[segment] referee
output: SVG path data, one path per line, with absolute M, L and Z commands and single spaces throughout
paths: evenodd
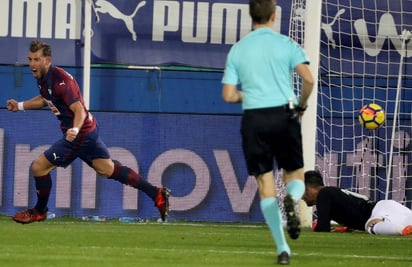
M 253 24 L 253 30 L 238 42 L 232 46 L 227 57 L 224 75 L 222 81 L 223 85 L 222 94 L 224 101 L 231 103 L 242 103 L 243 114 L 241 125 L 241 131 L 243 151 L 249 175 L 255 176 L 257 180 L 261 209 L 277 247 L 277 263 L 282 265 L 290 263 L 291 250 L 286 241 L 283 230 L 282 221 L 282 216 L 276 196 L 276 188 L 273 175 L 275 158 L 278 168 L 283 170 L 283 179 L 286 186 L 287 195 L 284 200 L 284 204 L 287 220 L 287 228 L 289 235 L 292 239 L 298 238 L 300 231 L 300 222 L 295 209 L 295 203 L 300 200 L 305 191 L 300 117 L 307 107 L 307 101 L 312 91 L 313 85 L 313 78 L 308 66 L 309 60 L 300 46 L 288 37 L 273 31 L 273 26 L 275 21 L 276 1 L 272 0 L 249 0 L 249 11 Z M 295 95 L 292 82 L 294 71 L 302 78 L 302 84 L 300 98 Z

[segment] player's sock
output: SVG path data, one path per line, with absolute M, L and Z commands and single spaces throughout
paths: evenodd
M 370 234 L 387 235 L 401 235 L 403 229 L 399 226 L 392 223 L 389 221 L 385 220 L 375 224 L 371 227 L 369 227 L 368 231 Z
M 40 176 L 36 176 L 34 177 L 35 181 L 35 185 L 37 194 L 37 202 L 34 208 L 40 213 L 48 212 L 47 211 L 47 205 L 49 198 L 51 190 L 52 184 L 52 182 L 50 174 L 46 174 L 48 175 Z
M 301 199 L 305 191 L 305 186 L 304 182 L 298 179 L 293 179 L 295 180 L 291 180 L 286 186 L 286 191 L 293 199 L 296 202 Z
M 277 199 L 273 197 L 269 197 L 271 198 L 266 198 L 261 200 L 260 204 L 262 212 L 264 216 L 266 222 L 270 230 L 277 247 L 277 253 L 278 255 L 285 250 L 290 256 L 290 249 L 286 241 L 283 228 L 282 219 L 282 215 L 278 203 Z
M 155 200 L 157 193 L 157 188 L 146 181 L 142 179 L 140 175 L 128 167 L 119 164 L 115 164 L 113 175 L 109 177 L 109 179 L 113 179 L 118 181 L 123 184 L 136 188 L 142 191 L 148 195 L 151 199 Z

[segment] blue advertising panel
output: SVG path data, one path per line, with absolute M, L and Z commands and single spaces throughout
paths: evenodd
M 136 113 L 117 113 L 95 112 L 94 115 L 100 123 L 100 133 L 108 147 L 113 158 L 138 171 L 143 178 L 155 185 L 168 187 L 173 191 L 170 198 L 171 206 L 171 220 L 264 222 L 260 210 L 255 178 L 247 175 L 242 152 L 239 129 L 240 116 Z M 46 110 L 12 113 L 0 109 L 0 213 L 10 215 L 35 204 L 36 198 L 33 178 L 29 170 L 31 162 L 61 136 L 57 120 Z M 158 212 L 149 198 L 142 192 L 96 175 L 95 171 L 79 160 L 66 168 L 58 168 L 52 172 L 53 187 L 49 205 L 50 211 L 60 216 L 68 215 L 78 217 L 89 215 L 101 215 L 113 218 L 124 216 L 137 216 L 145 219 L 158 218 Z M 366 185 L 361 193 L 378 200 L 384 198 L 386 180 L 370 179 L 375 176 L 386 177 L 386 155 L 390 148 L 381 138 L 360 137 L 345 144 L 345 151 L 339 150 L 340 142 L 334 142 L 333 152 L 317 159 L 318 163 L 329 159 L 331 174 L 341 173 L 339 186 L 350 188 L 358 184 Z M 404 189 L 412 182 L 406 174 L 411 172 L 408 156 L 395 156 L 394 161 L 404 163 L 393 169 L 393 177 L 404 177 L 392 181 L 390 186 L 402 190 L 394 190 L 389 197 L 398 201 L 409 201 L 412 197 L 411 192 Z M 410 123 L 404 122 L 405 127 L 395 134 L 400 138 L 402 146 L 397 145 L 394 152 L 405 149 L 409 144 L 411 134 Z M 359 132 L 354 133 L 349 127 L 341 136 L 334 134 L 334 138 L 342 140 L 351 140 L 353 135 L 360 136 Z M 376 137 L 385 135 L 385 130 L 376 130 Z M 356 168 L 361 162 L 370 162 L 361 168 Z M 336 125 L 340 122 L 336 119 L 332 119 Z M 367 150 L 359 149 L 366 146 Z M 321 146 L 318 151 L 322 154 Z M 386 127 L 390 127 L 390 120 Z
M 0 2 L 0 47 L 2 48 L 0 54 L 0 64 L 27 64 L 27 54 L 29 43 L 34 39 L 41 39 L 51 44 L 54 49 L 54 55 L 56 55 L 55 63 L 59 65 L 72 66 L 81 66 L 83 62 L 82 36 L 84 22 L 83 1 L 79 0 L 55 0 L 51 1 L 47 0 L 35 0 L 31 1 L 23 0 L 6 0 Z
M 248 2 L 243 0 L 185 1 L 180 0 L 168 1 L 158 0 L 154 1 L 136 0 L 121 1 L 105 0 L 88 0 L 92 8 L 91 43 L 92 63 L 108 63 L 142 65 L 163 65 L 168 64 L 215 68 L 223 68 L 226 55 L 231 45 L 251 30 L 251 21 L 248 11 Z M 8 0 L 0 2 L 0 47 L 5 48 L 0 51 L 1 64 L 26 63 L 27 44 L 33 39 L 42 39 L 50 43 L 55 49 L 55 54 L 59 55 L 55 60 L 55 64 L 67 66 L 81 66 L 84 40 L 84 1 L 79 0 L 57 0 Z M 290 9 L 290 1 L 279 1 L 278 14 L 275 29 L 287 33 Z
M 181 65 L 212 68 L 223 68 L 227 52 L 233 44 L 251 30 L 251 21 L 248 11 L 248 1 L 242 0 L 185 1 L 179 0 L 158 0 L 154 1 L 136 0 L 121 1 L 105 0 L 87 0 L 91 5 L 92 63 L 108 63 L 138 65 Z M 330 53 L 330 57 L 347 58 L 347 63 L 333 65 L 332 72 L 340 73 L 345 72 L 345 68 L 351 68 L 355 59 L 354 67 L 364 70 L 363 61 L 373 61 L 377 57 L 385 62 L 390 60 L 396 62 L 392 56 L 400 57 L 401 42 L 398 37 L 403 31 L 402 25 L 412 25 L 412 5 L 406 0 L 363 2 L 365 1 L 340 0 L 335 2 L 330 0 L 323 8 L 322 29 L 323 51 Z M 84 49 L 84 1 L 78 0 L 52 0 L 6 0 L 0 2 L 0 52 L 0 64 L 26 63 L 26 47 L 32 39 L 42 39 L 52 44 L 56 53 L 55 64 L 67 66 L 81 66 Z M 303 10 L 286 0 L 278 0 L 275 30 L 288 35 L 290 17 L 294 16 L 293 20 L 300 21 Z M 397 67 L 393 66 L 391 73 L 397 72 Z M 391 60 L 387 53 L 391 53 Z M 388 69 L 381 72 L 388 73 Z
M 109 148 L 113 158 L 136 170 L 146 179 L 153 184 L 167 186 L 172 190 L 170 199 L 171 220 L 210 221 L 233 221 L 256 222 L 264 221 L 260 212 L 255 178 L 247 175 L 240 143 L 240 116 L 184 115 L 168 114 L 108 113 L 98 112 L 94 114 L 100 124 L 101 136 Z M 11 113 L 5 110 L 0 110 L 0 173 L 1 196 L 0 213 L 10 215 L 35 204 L 36 196 L 33 179 L 29 169 L 32 160 L 60 137 L 58 122 L 48 110 Z M 59 216 L 68 215 L 79 217 L 87 215 L 102 215 L 110 217 L 137 216 L 147 219 L 158 217 L 158 212 L 153 203 L 144 193 L 125 186 L 115 181 L 96 176 L 95 171 L 79 160 L 66 168 L 58 168 L 52 172 L 53 187 L 48 209 Z
M 393 122 L 393 118 L 386 118 L 385 125 L 381 128 L 374 130 L 365 130 L 360 127 L 339 127 L 339 125 L 349 125 L 353 124 L 353 118 L 334 118 L 324 119 L 323 123 L 329 125 L 336 125 L 333 127 L 325 127 L 317 130 L 319 136 L 330 136 L 327 138 L 318 140 L 317 149 L 318 156 L 317 163 L 321 172 L 324 171 L 330 174 L 326 178 L 325 184 L 345 188 L 349 188 L 369 197 L 373 200 L 392 199 L 411 207 L 412 193 L 411 187 L 412 179 L 411 175 L 412 171 L 410 150 L 412 133 L 411 130 L 411 119 L 400 119 L 392 136 Z M 386 195 L 386 191 L 388 184 L 387 176 L 389 167 L 391 172 L 388 195 Z M 393 158 L 391 159 L 389 154 L 392 148 Z M 396 140 L 391 148 L 392 143 L 388 140 Z
M 412 57 L 412 45 L 407 45 L 402 53 L 402 40 L 400 37 L 404 30 L 411 31 L 412 19 L 412 6 L 410 1 L 404 0 L 382 1 L 329 0 L 323 3 L 322 18 L 322 39 L 321 50 L 324 56 L 320 64 L 329 67 L 323 68 L 327 73 L 341 75 L 356 73 L 373 77 L 377 75 L 391 76 L 396 77 L 399 70 L 400 57 L 402 54 L 406 57 Z M 378 68 L 376 62 L 392 64 L 379 64 Z

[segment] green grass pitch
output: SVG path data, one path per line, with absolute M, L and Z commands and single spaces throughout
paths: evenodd
M 168 266 L 172 267 L 183 266 L 227 267 L 234 266 L 274 266 L 276 258 L 274 244 L 267 228 L 264 224 L 212 223 L 200 223 L 176 222 L 163 224 L 155 223 L 123 223 L 113 220 L 102 222 L 87 222 L 72 218 L 60 218 L 27 225 L 17 224 L 8 217 L 0 216 L 0 265 L 9 267 L 34 266 L 73 267 L 78 266 L 93 267 L 112 266 L 116 267 L 129 266 Z M 346 233 L 314 233 L 304 228 L 298 240 L 288 240 L 292 250 L 291 266 L 319 267 L 324 266 L 332 267 L 341 266 L 371 267 L 384 266 L 412 266 L 412 236 L 405 237 L 397 236 L 373 236 L 362 232 Z

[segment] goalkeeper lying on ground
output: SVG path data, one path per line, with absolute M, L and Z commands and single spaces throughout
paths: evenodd
M 318 232 L 343 231 L 348 231 L 355 230 L 366 231 L 371 234 L 394 235 L 412 235 L 412 210 L 411 210 L 397 202 L 392 200 L 383 200 L 376 202 L 371 201 L 365 196 L 347 190 L 329 186 L 324 186 L 322 175 L 317 171 L 307 171 L 305 174 L 305 182 L 306 190 L 303 199 L 308 206 L 316 206 L 317 220 L 313 223 L 312 230 Z M 331 227 L 331 221 L 335 221 L 344 227 Z

